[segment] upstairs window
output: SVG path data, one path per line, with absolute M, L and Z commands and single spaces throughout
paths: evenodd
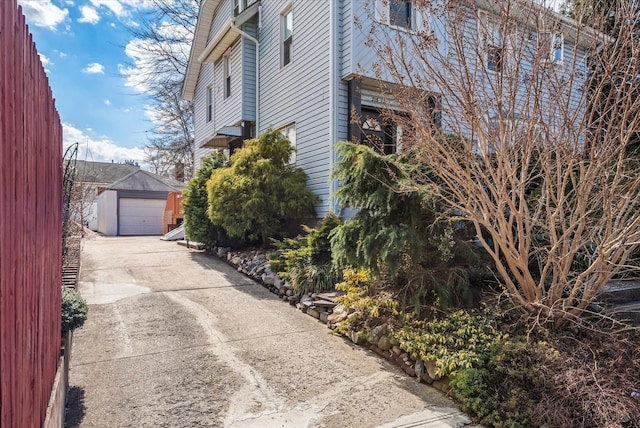
M 557 66 L 562 66 L 564 58 L 564 39 L 561 33 L 546 32 L 541 35 L 540 47 L 544 56 L 544 60 L 547 62 Z
M 223 62 L 224 84 L 224 98 L 229 98 L 231 95 L 231 82 L 232 84 L 231 78 L 232 74 L 231 73 L 231 62 L 228 53 L 223 56 Z
M 484 58 L 485 65 L 487 70 L 493 72 L 501 72 L 503 67 L 504 53 L 502 24 L 497 20 L 492 18 L 485 12 L 481 11 L 479 14 L 479 39 L 481 42 L 481 48 Z
M 293 12 L 291 6 L 281 15 L 281 63 L 283 67 L 287 65 L 292 61 L 293 37 L 294 28 L 293 25 Z
M 375 0 L 375 18 L 378 22 L 395 27 L 409 30 L 418 29 L 420 26 L 418 21 L 422 18 L 415 13 L 413 2 L 410 0 Z
M 207 97 L 207 122 L 211 122 L 213 118 L 213 90 L 212 86 L 208 86 L 206 91 Z
M 408 29 L 412 29 L 412 3 L 409 1 L 401 1 L 391 0 L 389 6 L 389 21 L 390 25 L 404 28 Z
M 234 6 L 233 10 L 234 16 L 238 16 L 241 12 L 245 10 L 249 1 L 250 0 L 233 0 L 233 4 Z

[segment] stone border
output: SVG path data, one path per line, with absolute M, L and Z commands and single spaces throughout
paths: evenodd
M 336 293 L 315 293 L 301 296 L 296 293 L 291 284 L 283 280 L 275 273 L 271 271 L 267 257 L 269 251 L 262 249 L 252 249 L 241 251 L 233 251 L 227 247 L 214 247 L 211 253 L 236 268 L 238 272 L 242 273 L 259 283 L 286 302 L 323 323 L 330 329 L 334 331 L 339 322 L 347 317 L 347 311 L 342 305 L 336 304 L 334 300 Z M 363 337 L 355 333 L 345 338 L 350 340 L 355 344 L 368 349 L 397 366 L 408 375 L 415 378 L 419 382 L 428 384 L 444 393 L 448 396 L 453 397 L 448 378 L 438 376 L 435 372 L 435 364 L 430 361 L 414 360 L 397 346 L 390 344 L 384 329 L 377 332 L 373 329 L 371 343 Z

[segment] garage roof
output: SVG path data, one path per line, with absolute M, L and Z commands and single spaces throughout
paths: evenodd
M 179 191 L 180 189 L 166 183 L 156 175 L 142 170 L 138 169 L 110 185 L 106 188 L 113 190 L 125 190 L 148 191 L 166 192 Z

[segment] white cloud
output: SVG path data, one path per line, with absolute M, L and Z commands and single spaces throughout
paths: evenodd
M 90 63 L 84 68 L 82 70 L 83 73 L 92 74 L 104 74 L 104 67 L 102 64 L 98 63 Z
M 39 57 L 44 69 L 47 74 L 50 73 L 50 69 L 48 67 L 49 65 L 53 65 L 53 63 L 48 57 L 43 54 L 39 52 L 38 53 Z
M 19 0 L 18 3 L 22 6 L 23 12 L 27 20 L 27 22 L 35 26 L 47 28 L 53 31 L 57 31 L 57 26 L 66 20 L 69 13 L 68 9 L 62 9 L 52 3 L 52 0 Z
M 99 8 L 101 5 L 111 10 L 116 16 L 120 17 L 124 15 L 124 8 L 121 2 L 117 0 L 91 0 L 90 2 L 94 7 Z
M 82 16 L 77 21 L 81 23 L 96 24 L 100 21 L 100 17 L 95 9 L 88 6 L 81 6 L 80 11 Z
M 105 105 L 109 106 L 111 105 L 111 101 L 109 99 L 105 99 L 104 102 Z
M 79 143 L 78 159 L 101 162 L 122 162 L 126 160 L 134 160 L 144 165 L 146 157 L 143 149 L 121 147 L 107 137 L 103 137 L 95 139 L 72 125 L 67 123 L 63 123 L 63 150 L 75 143 Z
M 47 65 L 54 64 L 52 63 L 51 63 L 50 59 L 43 54 L 39 52 L 38 54 L 40 58 L 40 60 L 43 66 L 46 67 Z
M 129 41 L 125 48 L 125 53 L 132 61 L 132 65 L 126 66 L 121 64 L 118 66 L 120 73 L 125 79 L 125 86 L 133 88 L 142 93 L 149 90 L 147 76 L 153 75 L 156 70 L 155 65 L 155 56 L 150 52 L 171 52 L 177 56 L 182 56 L 186 62 L 190 49 L 190 35 L 189 31 L 180 25 L 170 24 L 165 22 L 154 29 L 160 36 L 164 36 L 169 40 L 177 38 L 181 38 L 189 42 L 177 43 L 163 42 L 158 47 L 159 42 L 153 40 L 136 38 Z M 183 37 L 177 37 L 180 32 Z

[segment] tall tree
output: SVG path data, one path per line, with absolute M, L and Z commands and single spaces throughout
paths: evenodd
M 129 29 L 134 38 L 126 47 L 127 54 L 134 60 L 134 68 L 124 69 L 124 74 L 148 95 L 152 102 L 148 112 L 153 124 L 148 134 L 149 142 L 145 149 L 147 160 L 158 174 L 172 175 L 187 182 L 194 174 L 194 111 L 192 103 L 181 99 L 181 90 L 186 70 L 200 4 L 204 0 L 149 0 L 153 5 L 139 11 L 135 26 L 130 26 Z

